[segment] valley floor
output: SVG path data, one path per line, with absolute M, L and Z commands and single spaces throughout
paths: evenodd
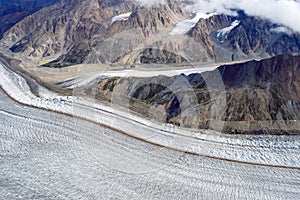
M 175 131 L 170 144 L 167 139 L 171 133 L 163 130 L 153 132 L 156 126 L 145 120 L 144 124 L 137 125 L 132 116 L 128 115 L 128 119 L 123 119 L 121 110 L 117 115 L 108 114 L 109 109 L 96 112 L 88 112 L 89 108 L 79 100 L 71 106 L 67 97 L 45 97 L 38 99 L 31 94 L 28 87 L 23 79 L 7 69 L 1 64 L 0 85 L 10 95 L 19 101 L 25 102 L 31 106 L 18 103 L 7 96 L 4 91 L 0 91 L 0 196 L 5 199 L 28 199 L 32 198 L 55 199 L 192 199 L 297 199 L 300 194 L 299 138 L 232 138 L 214 137 L 204 133 L 194 140 Z M 128 136 L 90 121 L 56 112 L 52 112 L 46 109 L 67 113 L 71 111 L 79 115 L 79 111 L 86 110 L 87 118 L 96 118 L 99 114 L 105 116 L 101 121 L 119 128 L 136 135 Z M 144 131 L 153 135 L 147 137 L 140 133 Z M 179 147 L 178 151 L 163 147 Z M 193 155 L 194 152 L 206 155 Z M 153 145 L 154 141 L 162 146 Z M 50 95 L 47 90 L 43 90 L 44 93 Z M 229 159 L 223 161 L 217 157 Z M 141 141 L 133 137 L 141 137 Z M 247 164 L 239 161 L 252 162 Z M 160 133 L 166 134 L 160 138 Z M 192 153 L 185 153 L 188 149 Z

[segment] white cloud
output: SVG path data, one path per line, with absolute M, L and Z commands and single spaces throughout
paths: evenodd
M 276 23 L 282 24 L 293 29 L 298 32 L 300 32 L 300 24 L 297 19 L 300 19 L 300 5 L 299 0 L 222 0 L 224 1 L 216 0 L 194 0 L 194 6 L 188 6 L 187 9 L 191 10 L 195 10 L 199 12 L 208 13 L 215 12 L 228 14 L 231 9 L 239 9 L 244 10 L 246 14 L 253 16 L 257 16 L 266 18 Z
M 300 19 L 300 0 L 221 0 L 190 0 L 194 2 L 193 5 L 188 6 L 185 8 L 191 11 L 196 11 L 200 13 L 211 13 L 216 12 L 226 14 L 235 14 L 229 9 L 240 9 L 245 11 L 247 15 L 263 17 L 268 19 L 276 23 L 282 24 L 300 33 L 300 24 L 297 19 Z M 137 2 L 143 6 L 151 6 L 167 2 L 164 0 L 132 0 Z

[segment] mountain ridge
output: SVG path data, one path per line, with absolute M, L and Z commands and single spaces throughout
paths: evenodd
M 263 18 L 247 16 L 243 11 L 238 11 L 236 16 L 221 14 L 215 14 L 208 17 L 197 18 L 197 14 L 181 8 L 183 2 L 169 1 L 165 4 L 150 7 L 140 6 L 134 2 L 128 1 L 108 1 L 88 0 L 84 1 L 66 0 L 43 9 L 22 20 L 4 34 L 1 43 L 17 55 L 34 60 L 50 60 L 41 66 L 48 67 L 64 67 L 76 64 L 86 63 L 124 65 L 141 64 L 145 63 L 168 64 L 184 62 L 197 63 L 218 63 L 268 57 L 288 53 L 299 54 L 300 44 L 300 35 L 279 24 L 275 24 Z M 170 34 L 175 27 L 182 22 L 186 24 L 193 24 L 196 19 L 195 25 L 188 29 L 186 34 Z M 127 13 L 131 13 L 128 17 L 111 23 L 112 18 Z M 233 22 L 238 22 L 235 26 L 230 28 Z
M 239 64 L 227 65 L 222 66 L 211 72 L 207 72 L 200 74 L 192 74 L 188 76 L 182 75 L 171 77 L 160 76 L 149 78 L 116 78 L 106 79 L 99 82 L 97 87 L 96 98 L 102 100 L 109 101 L 113 104 L 118 104 L 122 105 L 128 101 L 129 108 L 147 117 L 151 117 L 152 110 L 155 110 L 156 115 L 154 119 L 160 121 L 174 124 L 185 127 L 208 128 L 211 122 L 220 123 L 221 120 L 224 124 L 223 131 L 227 133 L 269 133 L 273 134 L 286 133 L 292 134 L 300 132 L 300 126 L 299 126 L 300 114 L 299 110 L 300 100 L 300 56 L 294 56 L 286 54 L 259 61 L 251 61 Z M 189 85 L 181 84 L 182 80 L 188 81 Z M 184 102 L 189 100 L 188 107 Z M 177 86 L 181 92 L 176 91 Z M 121 91 L 117 88 L 123 88 Z
M 50 6 L 58 2 L 60 0 L 49 0 L 45 1 L 37 0 L 2 0 L 0 3 L 1 7 L 0 8 L 0 25 L 1 23 L 0 32 L 0 39 L 2 38 L 4 33 L 17 23 L 29 15 L 34 13 L 42 8 Z

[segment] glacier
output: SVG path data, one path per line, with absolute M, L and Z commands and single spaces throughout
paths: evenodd
M 184 131 L 168 125 L 163 126 L 140 118 L 119 109 L 91 103 L 87 100 L 74 97 L 58 97 L 52 93 L 42 90 L 45 97 L 35 97 L 31 92 L 25 80 L 1 64 L 0 69 L 0 84 L 4 91 L 0 90 L 0 183 L 0 196 L 4 199 L 33 199 L 37 198 L 50 199 L 202 199 L 297 199 L 300 194 L 300 176 L 299 169 L 265 166 L 235 162 L 210 157 L 210 155 L 264 163 L 292 166 L 299 166 L 299 137 L 288 138 L 282 137 L 247 136 L 243 137 L 233 136 L 221 136 L 211 132 L 195 133 L 191 136 L 191 131 Z M 123 130 L 129 133 L 136 133 L 135 137 L 117 132 L 97 124 L 93 120 L 101 120 L 106 124 Z M 186 147 L 186 152 L 162 146 L 182 148 Z M 204 155 L 197 155 L 188 152 L 195 152 L 200 151 Z M 62 111 L 73 115 L 65 115 L 54 110 Z M 6 92 L 16 100 L 10 99 L 5 93 Z M 77 117 L 82 112 L 85 118 Z M 293 163 L 289 163 L 294 156 Z

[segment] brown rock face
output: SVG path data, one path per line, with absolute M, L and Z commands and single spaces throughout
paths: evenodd
M 28 56 L 39 57 L 44 57 L 56 54 L 64 51 L 68 51 L 82 42 L 87 42 L 91 47 L 91 40 L 94 35 L 102 34 L 106 29 L 106 25 L 111 19 L 111 18 L 119 13 L 130 11 L 132 8 L 129 3 L 125 2 L 117 4 L 115 1 L 114 7 L 109 7 L 103 2 L 96 0 L 83 1 L 73 0 L 66 1 L 63 1 L 47 8 L 45 8 L 27 17 L 7 32 L 5 34 L 2 41 L 7 44 L 11 44 L 11 51 L 24 54 Z
M 224 82 L 227 87 L 232 89 L 232 93 L 236 88 L 242 95 L 231 95 L 231 102 L 238 105 L 236 110 L 238 109 L 242 109 L 243 105 L 249 110 L 247 114 L 256 120 L 263 120 L 267 119 L 278 120 L 282 119 L 285 120 L 300 120 L 300 115 L 298 102 L 300 102 L 299 88 L 300 86 L 299 78 L 300 72 L 300 57 L 295 57 L 287 55 L 279 56 L 271 59 L 260 61 L 252 61 L 241 65 L 241 64 L 229 67 L 225 66 L 221 67 L 220 71 L 224 70 L 223 77 Z M 241 100 L 248 100 L 252 104 L 247 104 L 247 102 L 241 103 Z M 231 115 L 233 119 L 238 120 L 240 118 L 234 119 L 237 117 Z M 245 120 L 245 111 L 242 119 Z
M 207 20 L 203 19 L 200 19 L 200 20 L 194 28 L 192 28 L 188 34 L 196 40 L 203 44 L 207 49 L 208 54 L 209 52 L 210 57 L 215 59 L 216 56 L 214 50 L 214 43 L 213 38 L 210 37 L 211 33 L 228 25 L 233 21 L 234 17 L 232 17 L 224 15 L 216 15 L 214 16 L 213 16 Z
M 1 4 L 0 9 L 0 25 L 1 23 L 0 32 L 0 39 L 1 39 L 4 33 L 10 29 L 10 28 L 23 19 L 27 16 L 43 8 L 54 4 L 58 2 L 60 0 L 49 0 L 45 1 L 35 0 L 25 0 L 21 1 L 17 0 L 2 0 L 0 3 Z

